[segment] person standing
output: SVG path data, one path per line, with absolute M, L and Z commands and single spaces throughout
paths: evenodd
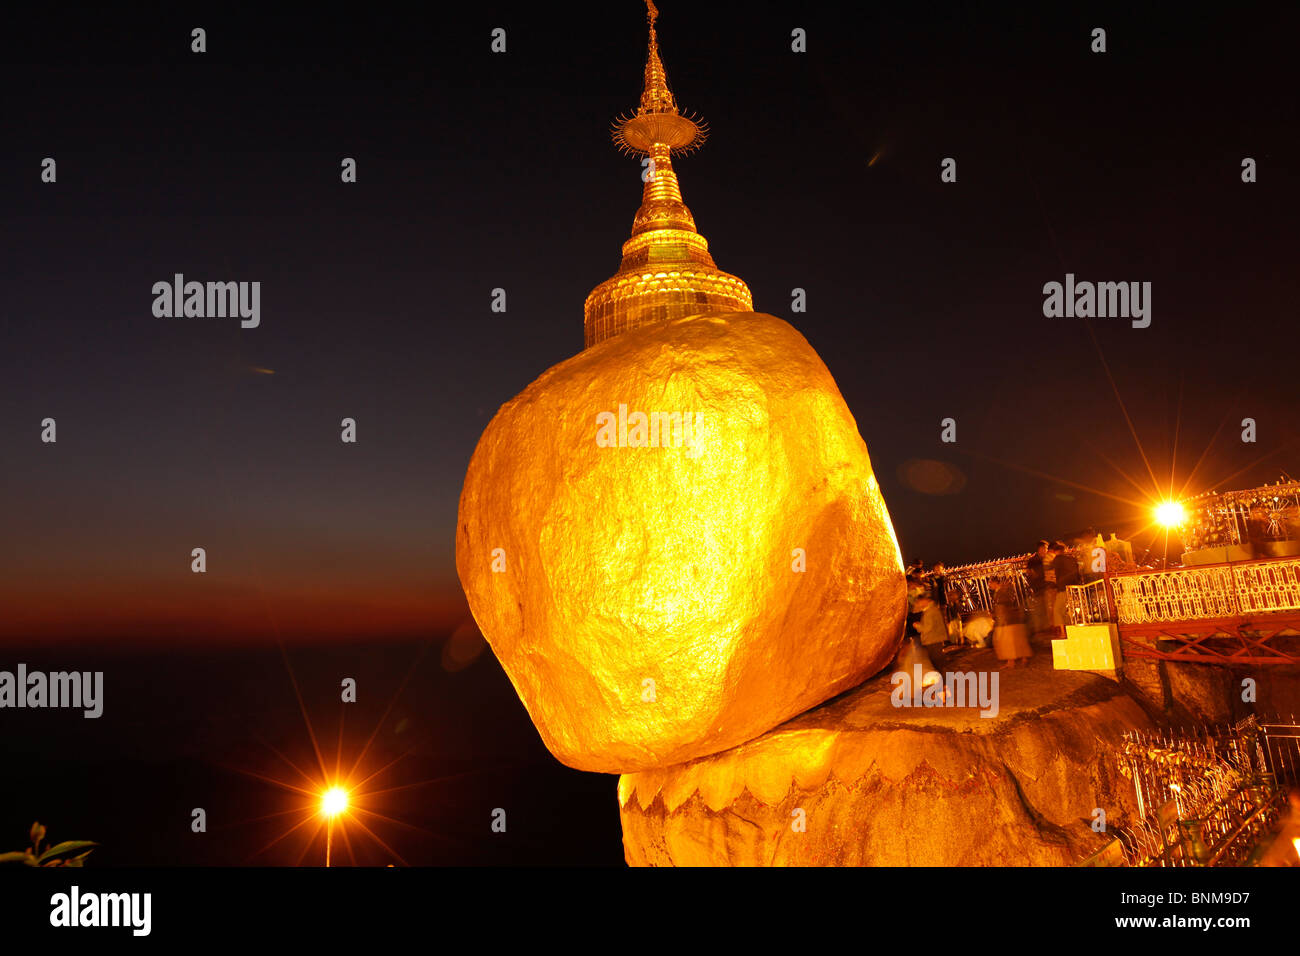
M 1056 582 L 1056 573 L 1053 561 L 1053 555 L 1050 550 L 1050 542 L 1043 540 L 1039 543 L 1045 548 L 1044 559 L 1044 571 L 1045 585 L 1044 600 L 1045 604 L 1044 617 L 1044 630 L 1050 630 L 1053 626 L 1057 593 Z
M 906 579 L 907 585 L 907 600 L 908 608 L 906 633 L 910 637 L 918 637 L 922 608 L 917 605 L 925 595 L 925 590 L 920 578 L 909 572 Z
M 922 596 L 916 603 L 915 607 L 921 614 L 917 627 L 921 644 L 926 647 L 946 644 L 948 634 L 938 603 L 934 598 L 927 596 Z
M 931 595 L 938 607 L 945 631 L 946 636 L 949 620 L 947 588 L 946 569 L 942 562 L 933 565 Z M 948 638 L 945 636 L 945 644 Z
M 1053 628 L 1058 638 L 1064 638 L 1069 620 L 1066 588 L 1080 583 L 1079 565 L 1075 557 L 1068 552 L 1063 542 L 1057 539 L 1051 546 L 1052 564 L 1055 575 L 1055 584 L 1056 592 L 1053 608 Z
M 1032 652 L 1024 619 L 1024 611 L 1020 606 L 1014 582 L 1010 577 L 1000 577 L 995 581 L 994 600 L 995 627 L 993 637 L 993 644 L 996 656 L 1004 662 L 1000 668 L 1014 667 L 1021 663 L 1028 665 Z
M 1034 635 L 1050 627 L 1052 607 L 1048 600 L 1048 587 L 1046 565 L 1049 544 L 1046 540 L 1040 540 L 1035 551 L 1026 562 L 1026 581 L 1030 594 L 1029 608 L 1030 612 L 1030 630 Z

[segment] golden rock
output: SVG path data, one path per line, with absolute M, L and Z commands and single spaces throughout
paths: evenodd
M 460 502 L 456 547 L 457 569 L 474 616 L 552 754 L 573 768 L 624 773 L 673 764 L 732 748 L 857 684 L 888 664 L 900 643 L 906 591 L 898 546 L 863 440 L 828 370 L 806 340 L 785 321 L 760 313 L 682 318 L 625 331 L 550 369 L 500 409 L 482 436 L 470 463 Z
M 1117 829 L 1139 819 L 1133 787 L 1121 774 L 1115 751 L 1125 731 L 1153 726 L 1138 700 L 1122 685 L 1094 674 L 1055 671 L 1042 653 L 1029 668 L 1019 670 L 999 685 L 997 716 L 985 717 L 977 707 L 895 707 L 892 674 L 886 673 L 730 751 L 680 765 L 623 775 L 618 784 L 626 862 L 634 866 L 1068 866 L 1101 849 Z M 987 650 L 963 653 L 957 670 L 995 668 L 993 653 Z M 1091 827 L 1095 807 L 1105 807 L 1111 834 L 1097 834 Z

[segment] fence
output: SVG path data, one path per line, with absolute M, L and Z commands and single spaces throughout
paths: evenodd
M 1261 723 L 1252 715 L 1232 726 L 1194 728 L 1189 731 L 1126 732 L 1119 757 L 1121 771 L 1134 782 L 1140 819 L 1083 865 L 1178 866 L 1239 865 L 1253 861 L 1263 847 L 1265 838 L 1278 824 L 1287 786 L 1296 786 L 1300 772 L 1300 727 L 1293 716 Z
M 948 569 L 946 573 L 949 605 L 965 612 L 982 611 L 992 612 L 994 607 L 992 584 L 994 579 L 1010 577 L 1020 606 L 1028 606 L 1029 590 L 1025 569 L 1030 554 L 994 561 Z
M 1117 622 L 1122 625 L 1217 619 L 1300 610 L 1300 559 L 1286 558 L 1158 571 L 1144 571 L 1108 576 Z
M 1066 591 L 1070 620 L 1072 624 L 1100 623 L 1110 622 L 1111 618 L 1107 597 L 1105 580 L 1097 580 L 1084 585 L 1074 586 L 1067 586 Z
M 1300 727 L 1294 715 L 1290 715 L 1289 722 L 1283 722 L 1281 718 L 1262 725 L 1266 739 L 1265 754 L 1268 771 L 1273 774 L 1279 782 L 1293 787 L 1300 786 Z

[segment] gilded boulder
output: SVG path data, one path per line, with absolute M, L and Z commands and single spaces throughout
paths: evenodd
M 552 754 L 575 769 L 627 772 L 679 763 L 733 747 L 858 684 L 890 662 L 900 641 L 905 605 L 902 565 L 893 529 L 857 425 L 822 360 L 793 326 L 771 315 L 740 313 L 680 319 L 638 328 L 599 343 L 550 369 L 499 410 L 481 437 L 468 469 L 460 502 L 456 546 L 457 568 L 473 614 Z

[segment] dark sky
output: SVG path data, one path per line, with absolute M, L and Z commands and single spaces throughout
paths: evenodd
M 480 6 L 418 20 L 380 9 L 180 13 L 173 8 L 13 14 L 2 36 L 6 142 L 0 153 L 0 524 L 0 629 L 11 635 L 416 633 L 455 623 L 465 613 L 452 562 L 457 495 L 477 438 L 499 405 L 581 346 L 584 296 L 614 271 L 640 197 L 640 166 L 609 143 L 610 119 L 636 105 L 645 55 L 644 9 L 631 0 L 574 9 L 556 5 Z M 1297 150 L 1293 12 L 1164 12 L 1149 17 L 1084 5 L 1035 12 L 896 6 L 665 3 L 659 20 L 662 52 L 678 101 L 712 125 L 705 149 L 677 164 L 685 197 L 720 266 L 748 281 L 757 308 L 793 321 L 829 365 L 868 445 L 906 556 L 959 562 L 1025 550 L 1042 534 L 1139 526 L 1152 484 L 1115 390 L 1160 481 L 1183 483 L 1206 451 L 1189 491 L 1249 485 L 1296 468 Z M 1043 317 L 1041 286 L 1070 272 L 1082 279 L 1152 282 L 1152 325 Z M 234 319 L 154 318 L 151 285 L 179 272 L 192 279 L 262 282 L 262 325 L 246 331 Z M 943 460 L 961 473 L 959 494 L 925 495 L 903 480 L 913 460 Z M 190 549 L 207 548 L 209 574 L 190 574 Z M 191 27 L 206 27 L 209 53 L 189 53 Z M 1107 28 L 1109 53 L 1088 52 L 1092 27 Z M 358 159 L 358 184 L 339 183 L 342 157 Z M 342 417 L 357 419 L 359 443 L 339 442 Z M 1259 443 L 1242 444 L 1239 421 L 1257 418 Z M 940 183 L 939 161 L 957 158 L 958 183 Z M 38 181 L 44 156 L 57 159 L 58 184 Z M 790 314 L 791 288 L 807 289 L 808 312 Z M 808 30 L 808 53 L 789 52 L 792 28 Z M 58 444 L 39 442 L 44 417 L 57 418 Z M 490 30 L 506 28 L 508 53 L 490 53 Z M 939 442 L 942 418 L 957 419 L 957 444 Z M 492 288 L 507 290 L 508 312 L 490 312 Z M 1259 182 L 1242 184 L 1240 162 L 1256 159 Z

